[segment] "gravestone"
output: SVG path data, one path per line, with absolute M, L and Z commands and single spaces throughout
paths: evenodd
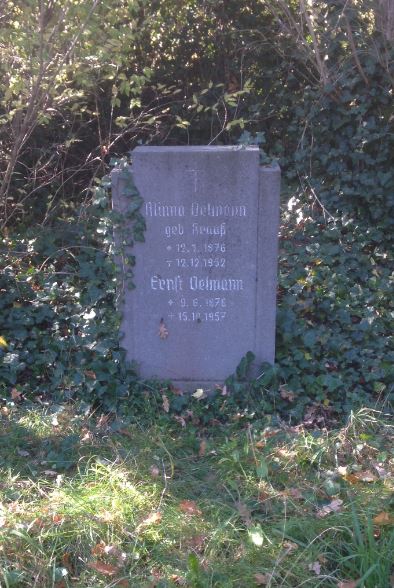
M 256 355 L 256 369 L 263 362 L 274 362 L 275 337 L 277 250 L 279 211 L 280 170 L 277 165 L 259 166 L 259 147 L 217 146 L 168 147 L 146 147 L 134 148 L 132 171 L 134 182 L 143 200 L 141 211 L 146 221 L 145 243 L 135 243 L 133 250 L 136 260 L 134 275 L 135 289 L 123 291 L 122 314 L 123 347 L 127 350 L 128 359 L 137 361 L 142 378 L 171 379 L 174 383 L 187 388 L 200 387 L 208 389 L 223 382 L 234 371 L 240 360 L 250 350 Z M 126 211 L 127 203 L 122 192 L 122 179 L 120 171 L 114 170 L 111 178 L 114 210 Z

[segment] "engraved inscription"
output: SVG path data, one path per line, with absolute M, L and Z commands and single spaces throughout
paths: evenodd
M 232 273 L 232 257 L 229 243 L 235 243 L 234 236 L 238 233 L 236 225 L 249 215 L 245 204 L 233 205 L 218 203 L 193 201 L 189 204 L 177 204 L 153 200 L 145 203 L 145 213 L 152 229 L 164 236 L 163 250 L 157 252 L 157 257 L 151 261 L 150 290 L 157 297 L 158 311 L 172 322 L 202 324 L 206 323 L 213 324 L 231 319 L 242 301 L 243 293 L 247 288 L 243 278 Z M 197 178 L 195 174 L 195 193 L 197 190 Z M 180 220 L 170 224 L 167 219 Z

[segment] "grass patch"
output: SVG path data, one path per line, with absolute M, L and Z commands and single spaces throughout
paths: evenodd
M 183 585 L 191 588 L 270 586 L 299 586 L 387 588 L 390 582 L 394 538 L 393 529 L 393 429 L 387 417 L 366 409 L 352 416 L 345 428 L 332 431 L 282 426 L 273 428 L 262 424 L 217 426 L 210 428 L 164 424 L 147 427 L 84 414 L 78 407 L 58 406 L 36 408 L 10 405 L 2 408 L 0 436 L 0 587 L 105 587 L 114 586 L 167 587 Z

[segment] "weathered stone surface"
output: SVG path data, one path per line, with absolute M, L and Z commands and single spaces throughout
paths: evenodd
M 276 282 L 280 171 L 278 166 L 260 167 L 258 147 L 196 147 L 138 147 L 134 150 L 132 171 L 135 183 L 144 201 L 142 209 L 147 224 L 146 241 L 135 245 L 133 253 L 136 257 L 134 272 L 135 290 L 124 291 L 122 330 L 124 334 L 123 344 L 130 358 L 139 363 L 140 375 L 145 378 L 155 377 L 193 386 L 211 387 L 233 373 L 241 358 L 250 350 L 256 355 L 256 366 L 263 361 L 273 362 L 275 344 Z M 113 174 L 113 203 L 115 209 L 123 211 L 122 181 L 116 170 Z

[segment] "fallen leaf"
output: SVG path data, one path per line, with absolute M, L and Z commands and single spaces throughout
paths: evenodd
M 203 439 L 202 441 L 201 439 L 199 450 L 199 457 L 204 457 L 206 452 L 207 443 L 205 439 Z
M 84 427 L 81 431 L 81 435 L 80 439 L 81 443 L 83 443 L 88 442 L 93 440 L 93 436 L 92 432 L 88 429 Z M 118 431 L 121 432 L 123 431 Z
M 159 511 L 154 511 L 149 515 L 138 525 L 137 530 L 137 531 L 142 528 L 155 524 L 158 524 L 162 519 L 162 513 Z
M 200 552 L 203 548 L 207 538 L 203 535 L 197 535 L 186 540 L 185 542 L 188 548 L 194 549 Z
M 17 388 L 12 388 L 11 392 L 11 396 L 12 400 L 19 401 L 21 401 L 23 397 L 22 396 L 22 392 L 18 391 Z
M 106 545 L 104 541 L 101 541 L 95 545 L 92 549 L 91 552 L 94 556 L 98 557 L 102 556 L 105 552 L 105 549 Z
M 295 393 L 289 390 L 287 390 L 285 385 L 281 385 L 279 389 L 281 398 L 290 402 L 292 402 L 294 401 L 296 396 Z
M 385 479 L 391 475 L 382 467 L 382 466 L 377 463 L 374 463 L 373 466 L 376 471 L 381 479 Z
M 88 567 L 104 575 L 108 576 L 112 576 L 119 572 L 119 568 L 113 565 L 104 563 L 99 561 L 93 561 L 88 564 Z
M 267 492 L 263 490 L 261 490 L 258 495 L 258 501 L 260 502 L 264 502 L 269 499 L 270 499 L 270 494 Z
M 248 531 L 248 535 L 251 541 L 255 546 L 260 547 L 263 545 L 264 541 L 264 536 L 261 530 L 261 527 L 258 526 L 253 528 Z
M 2 406 L 0 411 L 3 416 L 8 416 L 10 413 L 10 411 L 8 407 L 4 406 Z
M 119 433 L 130 438 L 134 438 L 134 433 L 126 429 L 123 428 L 119 430 Z
M 198 400 L 203 398 L 205 397 L 204 390 L 202 388 L 198 388 L 191 396 Z
M 62 564 L 67 570 L 70 574 L 73 574 L 74 572 L 74 567 L 71 560 L 71 553 L 69 552 L 65 552 L 61 558 Z
M 171 388 L 173 393 L 177 396 L 183 396 L 184 394 L 182 390 L 183 389 L 173 387 Z
M 167 413 L 169 413 L 170 406 L 168 397 L 166 395 L 162 395 L 162 404 L 163 410 Z
M 353 581 L 348 581 L 340 582 L 337 584 L 337 588 L 357 588 L 358 584 L 359 581 L 357 580 Z
M 289 553 L 298 549 L 299 546 L 295 543 L 290 541 L 284 541 L 282 545 L 286 550 Z
M 164 340 L 165 339 L 167 338 L 169 334 L 168 329 L 167 329 L 163 319 L 161 319 L 159 327 L 159 337 Z
M 266 445 L 266 440 L 260 440 L 254 444 L 257 449 L 261 449 L 265 447 Z
M 276 429 L 277 430 L 270 429 L 272 428 L 268 428 L 263 432 L 263 436 L 266 438 L 270 438 L 276 436 L 280 431 Z
M 103 429 L 107 428 L 110 420 L 111 416 L 110 414 L 102 414 L 99 418 L 96 425 L 96 428 L 100 428 Z
M 160 474 L 160 471 L 158 467 L 159 466 L 153 465 L 150 468 L 150 474 L 153 478 L 157 478 Z
M 316 561 L 311 564 L 308 565 L 308 569 L 311 571 L 313 571 L 316 575 L 320 575 L 321 567 L 319 561 Z
M 64 516 L 63 516 L 59 514 L 53 514 L 52 517 L 52 522 L 56 525 L 60 525 L 63 521 L 64 523 Z
M 186 422 L 183 416 L 174 415 L 174 419 L 180 424 L 182 428 L 186 427 Z
M 6 523 L 6 521 L 5 517 L 0 516 L 0 528 L 4 527 Z
M 299 489 L 295 488 L 289 488 L 287 492 L 290 497 L 297 499 L 302 499 L 304 498 L 302 493 Z
M 56 477 L 58 474 L 58 472 L 48 469 L 50 470 L 45 470 L 44 469 L 43 474 L 49 477 Z
M 269 584 L 271 582 L 272 578 L 272 574 L 264 574 L 258 573 L 254 575 L 255 583 L 259 586 L 265 586 Z
M 186 579 L 176 574 L 172 574 L 171 576 L 170 574 L 170 580 L 176 584 L 181 586 L 186 585 Z
M 373 518 L 373 522 L 378 525 L 382 526 L 387 525 L 393 525 L 394 523 L 394 515 L 388 512 L 381 512 Z
M 191 500 L 184 500 L 180 502 L 179 507 L 181 511 L 187 514 L 192 515 L 201 515 L 202 511 L 198 508 L 195 502 Z
M 330 514 L 330 513 L 337 512 L 342 509 L 341 508 L 344 502 L 340 499 L 336 499 L 327 505 L 326 505 L 317 511 L 316 516 L 319 518 L 323 518 Z
M 115 513 L 114 512 L 106 511 L 102 511 L 97 518 L 102 523 L 112 523 L 115 517 Z
M 355 477 L 359 480 L 364 482 L 368 482 L 368 483 L 377 481 L 377 476 L 373 474 L 370 470 L 364 470 L 366 471 L 361 471 L 354 474 Z
M 349 483 L 352 484 L 356 484 L 360 482 L 359 478 L 354 474 L 352 473 L 344 475 L 344 479 Z
M 8 344 L 6 340 L 3 336 L 0 336 L 0 347 L 5 348 L 9 345 Z
M 25 450 L 17 449 L 17 454 L 22 457 L 28 457 L 30 455 L 29 451 Z
M 247 506 L 243 503 L 237 501 L 236 505 L 240 516 L 247 527 L 250 527 L 252 524 L 251 512 Z
M 96 379 L 96 375 L 94 371 L 90 370 L 85 370 L 84 373 L 86 376 L 92 379 Z

